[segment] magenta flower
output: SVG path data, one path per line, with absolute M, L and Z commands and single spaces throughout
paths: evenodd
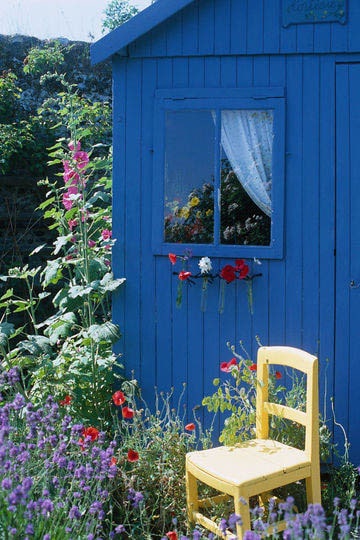
M 104 241 L 105 240 L 109 240 L 111 238 L 112 234 L 113 233 L 109 230 L 108 229 L 104 229 L 101 233 L 101 235 Z
M 74 158 L 77 163 L 77 167 L 80 169 L 82 169 L 86 167 L 86 166 L 89 162 L 89 155 L 84 151 L 78 151 L 74 154 Z
M 68 145 L 68 149 L 69 147 L 70 151 L 74 151 L 75 150 L 76 152 L 81 150 L 81 142 L 79 141 L 75 143 L 74 141 L 70 141 Z M 76 149 L 75 147 L 76 145 Z
M 96 246 L 96 242 L 90 239 L 89 241 L 88 239 L 88 245 L 91 249 L 92 248 Z

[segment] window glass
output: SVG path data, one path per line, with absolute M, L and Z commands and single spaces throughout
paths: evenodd
M 208 244 L 214 242 L 214 182 L 215 160 L 214 152 L 216 127 L 213 113 L 209 110 L 180 110 L 166 112 L 165 123 L 165 164 L 164 185 L 165 189 L 164 208 L 164 241 L 172 243 L 195 243 Z
M 236 245 L 270 245 L 272 201 L 271 193 L 272 179 L 273 116 L 273 112 L 268 110 L 222 110 L 221 115 L 221 145 L 220 168 L 221 195 L 220 232 L 220 243 Z

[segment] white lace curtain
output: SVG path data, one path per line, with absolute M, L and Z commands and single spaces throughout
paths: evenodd
M 243 187 L 254 202 L 266 215 L 271 216 L 272 206 L 271 199 L 272 165 L 273 121 L 272 111 L 262 110 L 222 110 L 221 115 L 221 143 L 233 170 Z

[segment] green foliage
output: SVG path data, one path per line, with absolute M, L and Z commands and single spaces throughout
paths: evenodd
M 56 71 L 63 66 L 65 58 L 64 57 L 63 48 L 58 41 L 52 42 L 54 43 L 47 44 L 42 48 L 38 47 L 34 47 L 29 50 L 28 54 L 24 60 L 24 68 L 23 66 L 24 73 L 37 77 L 49 71 L 53 72 Z
M 234 356 L 233 360 L 222 366 L 222 370 L 228 373 L 230 378 L 223 381 L 216 378 L 213 382 L 217 389 L 211 396 L 204 397 L 202 403 L 210 411 L 214 412 L 227 413 L 219 439 L 223 444 L 232 445 L 243 440 L 254 437 L 255 433 L 256 405 L 256 389 L 257 385 L 256 366 L 249 358 L 245 358 L 236 352 L 235 347 L 228 344 L 231 351 Z M 297 409 L 303 410 L 305 403 L 305 386 L 304 379 L 294 370 L 283 372 L 274 370 L 270 372 L 269 383 L 269 400 Z M 274 417 L 270 423 L 270 434 L 285 444 L 290 444 L 298 448 L 304 448 L 305 437 L 304 428 L 285 419 Z M 320 448 L 323 461 L 329 457 L 331 433 L 320 418 Z M 283 383 L 286 379 L 291 385 Z
M 17 78 L 15 74 L 10 71 L 5 71 L 0 76 L 0 124 L 10 124 L 16 120 L 18 116 L 18 103 L 21 93 L 21 89 L 17 85 Z
M 103 32 L 108 30 L 110 31 L 125 23 L 138 13 L 138 9 L 129 2 L 129 0 L 111 0 L 105 9 L 104 13 L 105 17 L 102 24 Z
M 97 133 L 92 123 L 86 124 L 86 111 L 81 110 L 81 102 L 71 86 L 61 77 L 61 83 L 64 89 L 59 98 L 57 115 L 64 121 L 63 131 L 68 138 L 62 138 L 50 148 L 51 165 L 56 168 L 58 180 L 40 182 L 47 190 L 45 201 L 39 206 L 56 237 L 52 246 L 41 246 L 33 252 L 46 251 L 46 262 L 43 267 L 24 266 L 10 269 L 7 275 L 0 278 L 7 288 L 0 300 L 4 312 L 1 320 L 0 349 L 2 360 L 9 366 L 20 366 L 25 373 L 23 393 L 35 403 L 41 403 L 45 396 L 51 395 L 60 400 L 66 395 L 73 396 L 71 410 L 78 418 L 103 427 L 109 427 L 110 418 L 104 415 L 103 403 L 109 400 L 114 379 L 113 367 L 117 359 L 112 351 L 112 345 L 121 338 L 119 328 L 110 321 L 111 296 L 124 282 L 123 278 L 114 279 L 110 267 L 110 252 L 114 241 L 111 237 L 111 210 L 109 206 L 111 198 L 110 155 L 106 144 L 89 145 L 90 151 L 81 150 L 81 144 L 88 144 Z M 38 318 L 44 301 L 48 306 L 46 319 Z M 21 327 L 16 329 L 14 322 L 18 314 L 22 315 Z M 19 290 L 25 291 L 25 297 L 19 294 Z

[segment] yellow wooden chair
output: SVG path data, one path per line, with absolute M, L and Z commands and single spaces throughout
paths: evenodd
M 289 347 L 272 346 L 260 348 L 258 352 L 257 371 L 256 426 L 256 438 L 233 446 L 225 446 L 188 453 L 186 457 L 186 477 L 188 516 L 190 523 L 198 523 L 222 538 L 235 538 L 235 531 L 221 532 L 218 524 L 201 512 L 202 508 L 208 508 L 221 500 L 233 498 L 235 513 L 241 516 L 243 523 L 236 526 L 236 537 L 242 540 L 243 533 L 251 528 L 249 505 L 249 498 L 258 495 L 261 502 L 270 498 L 272 489 L 305 479 L 308 503 L 321 503 L 320 481 L 318 384 L 318 359 L 302 350 Z M 306 374 L 306 412 L 268 401 L 268 385 L 269 365 L 289 366 Z M 275 415 L 305 426 L 305 450 L 300 450 L 273 440 L 269 439 L 269 415 Z M 198 499 L 198 480 L 220 492 L 217 496 L 202 500 Z M 277 530 L 282 530 L 286 527 L 284 522 L 277 524 Z

